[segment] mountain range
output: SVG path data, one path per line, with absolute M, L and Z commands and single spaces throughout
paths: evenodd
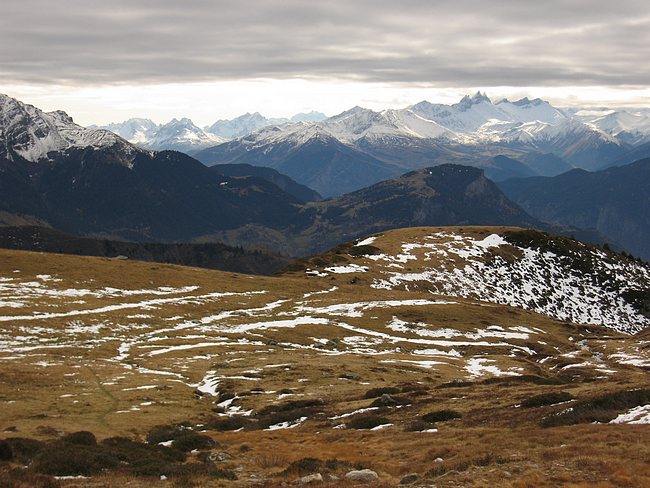
M 320 252 L 341 242 L 385 229 L 425 225 L 514 225 L 559 231 L 595 241 L 608 241 L 647 259 L 647 192 L 645 188 L 647 160 L 597 172 L 575 169 L 555 177 L 536 177 L 544 167 L 561 171 L 567 162 L 556 156 L 538 153 L 517 159 L 498 152 L 499 146 L 477 146 L 477 151 L 496 151 L 482 161 L 482 168 L 458 164 L 444 164 L 445 156 L 426 167 L 405 171 L 410 164 L 387 161 L 390 147 L 396 154 L 399 140 L 405 153 L 416 154 L 434 140 L 413 138 L 408 140 L 391 135 L 392 144 L 385 146 L 382 158 L 369 155 L 369 139 L 387 141 L 377 133 L 377 120 L 384 120 L 387 115 L 360 109 L 317 123 L 296 123 L 266 128 L 242 139 L 218 146 L 222 152 L 234 148 L 231 144 L 252 143 L 263 135 L 269 145 L 264 151 L 252 146 L 245 163 L 208 167 L 182 152 L 145 150 L 106 130 L 81 127 L 62 111 L 46 113 L 6 96 L 0 96 L 0 223 L 7 225 L 37 225 L 92 237 L 169 242 L 212 242 L 261 247 L 295 257 Z M 548 120 L 561 117 L 561 112 L 551 110 L 549 105 L 534 101 L 493 104 L 483 96 L 463 100 L 456 109 L 461 114 L 466 107 L 482 106 L 481 111 L 506 106 L 511 114 L 532 106 Z M 341 195 L 322 200 L 321 193 L 311 189 L 323 187 L 327 181 L 335 182 Z M 366 131 L 357 131 L 359 117 L 367 121 Z M 464 118 L 467 128 L 478 122 L 468 116 Z M 289 131 L 296 146 L 292 146 L 284 137 Z M 451 150 L 440 145 L 440 152 L 448 156 Z M 343 137 L 356 131 L 355 141 Z M 520 179 L 506 181 L 512 174 Z M 285 174 L 297 174 L 295 181 Z M 263 166 L 276 166 L 281 172 Z M 307 179 L 309 187 L 298 181 Z
M 357 107 L 316 123 L 290 123 L 267 127 L 197 153 L 195 157 L 206 164 L 242 163 L 272 167 L 326 196 L 334 196 L 353 191 L 408 171 L 438 164 L 451 163 L 470 165 L 484 169 L 488 177 L 498 180 L 524 176 L 554 176 L 576 167 L 591 170 L 632 162 L 650 139 L 650 119 L 647 112 L 597 111 L 589 118 L 584 111 L 571 111 L 559 109 L 540 99 L 501 100 L 494 103 L 484 94 L 479 92 L 452 105 L 434 104 L 424 101 L 403 109 L 378 111 Z M 342 186 L 340 175 L 340 166 L 346 167 L 347 176 Z M 494 159 L 498 155 L 509 159 Z
M 122 122 L 99 126 L 94 125 L 90 128 L 99 128 L 108 130 L 118 135 L 126 140 L 143 148 L 154 150 L 174 150 L 192 154 L 202 149 L 217 145 L 231 139 L 243 136 L 261 128 L 272 125 L 279 125 L 291 122 L 317 122 L 327 117 L 319 112 L 299 113 L 290 118 L 267 118 L 257 112 L 245 114 L 230 120 L 219 120 L 207 127 L 201 128 L 194 124 L 189 118 L 173 119 L 169 122 L 164 124 L 157 124 L 150 119 L 142 118 L 133 118 Z
M 457 165 L 445 165 L 416 171 L 338 198 L 307 203 L 306 199 L 317 200 L 319 196 L 279 175 L 260 177 L 260 171 L 240 166 L 238 175 L 228 176 L 182 153 L 171 151 L 153 152 L 142 149 L 106 130 L 81 128 L 62 112 L 46 113 L 4 95 L 0 100 L 2 153 L 0 161 L 0 213 L 3 223 L 44 225 L 75 234 L 136 240 L 223 242 L 235 245 L 262 246 L 294 256 L 321 251 L 338 243 L 372 231 L 415 225 L 468 224 L 506 224 L 543 226 L 509 201 L 479 170 Z M 341 163 L 339 178 L 342 185 L 353 172 Z M 295 195 L 296 189 L 307 193 L 304 201 Z M 317 171 L 319 160 L 313 159 L 313 171 Z

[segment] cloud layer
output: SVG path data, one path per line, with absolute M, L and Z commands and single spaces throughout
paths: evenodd
M 258 78 L 344 79 L 367 82 L 414 83 L 430 86 L 536 86 L 589 85 L 642 87 L 650 85 L 650 11 L 646 0 L 620 0 L 616 2 L 597 0 L 492 1 L 368 0 L 309 2 L 302 0 L 190 0 L 183 2 L 176 0 L 25 0 L 4 3 L 0 20 L 0 82 L 31 84 L 57 83 L 75 85 L 177 83 Z

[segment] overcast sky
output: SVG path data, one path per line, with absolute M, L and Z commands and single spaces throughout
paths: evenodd
M 3 2 L 0 14 L 0 91 L 48 109 L 65 109 L 80 123 L 104 123 L 138 115 L 164 121 L 174 116 L 188 116 L 203 124 L 255 110 L 274 117 L 313 109 L 333 114 L 357 104 L 376 109 L 407 105 L 423 99 L 448 102 L 479 88 L 492 97 L 542 96 L 560 105 L 650 105 L 650 3 L 646 0 L 502 0 L 498 1 L 440 0 L 282 0 L 185 0 L 23 0 Z

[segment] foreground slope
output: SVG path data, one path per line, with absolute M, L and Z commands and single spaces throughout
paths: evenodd
M 331 481 L 358 467 L 377 471 L 380 484 L 396 485 L 404 475 L 414 472 L 423 483 L 439 486 L 532 485 L 543 486 L 600 480 L 602 485 L 639 484 L 647 476 L 648 426 L 626 424 L 646 421 L 648 351 L 642 338 L 618 332 L 619 326 L 581 325 L 498 303 L 435 286 L 435 276 L 380 287 L 381 281 L 436 265 L 460 274 L 475 266 L 500 268 L 537 251 L 536 242 L 501 243 L 522 230 L 507 228 L 418 228 L 391 232 L 340 247 L 278 278 L 259 277 L 164 265 L 0 250 L 0 401 L 4 402 L 0 428 L 18 463 L 31 465 L 27 472 L 0 465 L 0 479 L 38 472 L 61 475 L 89 475 L 92 479 L 61 480 L 62 485 L 110 486 L 114 482 L 146 487 L 164 475 L 172 481 L 208 485 L 223 477 L 242 487 L 259 481 L 273 487 L 316 472 Z M 110 436 L 149 439 L 149 444 L 127 444 L 145 453 L 150 445 L 159 453 L 145 465 L 125 451 L 125 441 Z M 590 248 L 598 262 L 625 277 L 614 256 L 601 256 Z M 617 304 L 590 301 L 602 318 Z M 85 435 L 60 437 L 78 430 L 92 431 L 102 442 L 95 444 Z M 597 414 L 574 415 L 599 401 Z M 572 262 L 557 262 L 570 277 Z M 20 437 L 38 438 L 47 444 L 30 444 Z M 490 274 L 474 275 L 488 287 Z M 598 400 L 609 392 L 622 401 Z M 539 255 L 548 261 L 552 251 L 547 249 Z M 83 457 L 75 443 L 84 440 Z M 110 464 L 118 452 L 123 463 Z M 533 286 L 529 293 L 544 295 Z M 590 289 L 581 298 L 591 300 Z
M 627 256 L 567 238 L 535 230 L 515 228 L 429 228 L 425 227 L 393 231 L 366 239 L 351 249 L 355 257 L 333 267 L 320 257 L 303 262 L 308 274 L 323 275 L 347 268 L 361 274 L 375 289 L 421 291 L 510 305 L 544 314 L 557 319 L 583 324 L 595 324 L 611 328 L 621 332 L 636 333 L 650 327 L 650 266 Z

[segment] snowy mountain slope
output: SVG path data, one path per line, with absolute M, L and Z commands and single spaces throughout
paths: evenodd
M 337 139 L 351 143 L 363 138 L 368 139 L 401 138 L 429 138 L 433 139 L 440 138 L 453 139 L 457 137 L 454 133 L 434 121 L 423 118 L 413 111 L 409 110 L 388 110 L 381 112 L 377 112 L 359 107 L 354 108 L 326 120 L 319 124 L 321 128 Z
M 328 118 L 327 115 L 317 111 L 312 111 L 306 112 L 296 114 L 291 117 L 290 122 L 319 122 Z
M 136 144 L 146 143 L 151 133 L 157 129 L 158 125 L 149 119 L 139 118 L 133 118 L 121 123 L 114 123 L 103 126 L 101 128 L 108 130 L 118 135 L 131 143 Z M 100 128 L 96 126 L 91 126 L 88 128 Z
M 587 124 L 616 138 L 628 144 L 637 145 L 650 142 L 650 114 L 641 112 L 634 113 L 623 111 L 609 113 L 587 121 Z
M 258 112 L 253 113 L 247 113 L 230 120 L 225 119 L 217 121 L 210 126 L 205 128 L 205 132 L 216 135 L 224 139 L 231 139 L 245 136 L 261 128 L 273 125 L 280 125 L 289 122 L 289 119 L 281 118 L 267 118 Z
M 136 149 L 118 136 L 109 131 L 100 129 L 88 129 L 77 125 L 64 111 L 58 111 L 46 113 L 31 105 L 26 104 L 0 93 L 0 155 L 10 160 L 15 156 L 31 162 L 37 162 L 47 159 L 50 154 L 75 149 L 100 149 L 113 148 L 118 156 L 121 163 L 128 165 L 134 157 Z
M 518 307 L 540 313 L 556 319 L 582 324 L 598 324 L 624 333 L 636 333 L 650 326 L 647 303 L 650 286 L 650 267 L 627 257 L 567 238 L 543 232 L 518 228 L 426 228 L 397 229 L 360 242 L 358 252 L 349 252 L 347 266 L 362 271 L 359 275 L 375 289 L 402 290 L 413 292 L 430 292 L 440 296 L 469 298 Z M 320 263 L 308 262 L 313 273 L 327 274 L 329 264 L 321 259 Z
M 178 119 L 175 118 L 166 124 L 159 126 L 146 142 L 141 143 L 142 146 L 154 150 L 176 150 L 184 152 L 191 152 L 216 145 L 225 142 L 224 138 L 206 132 L 194 124 L 190 119 L 186 118 Z
M 495 103 L 495 106 L 510 116 L 514 120 L 520 122 L 531 122 L 538 121 L 553 125 L 563 121 L 569 117 L 561 110 L 552 106 L 551 104 L 538 98 L 531 100 L 526 97 L 514 102 L 504 99 Z
M 133 118 L 121 123 L 115 123 L 100 127 L 119 135 L 131 143 L 150 150 L 177 150 L 183 152 L 191 152 L 223 143 L 225 139 L 205 131 L 197 126 L 189 118 L 183 118 L 179 120 L 175 118 L 166 124 L 158 125 L 148 119 Z

